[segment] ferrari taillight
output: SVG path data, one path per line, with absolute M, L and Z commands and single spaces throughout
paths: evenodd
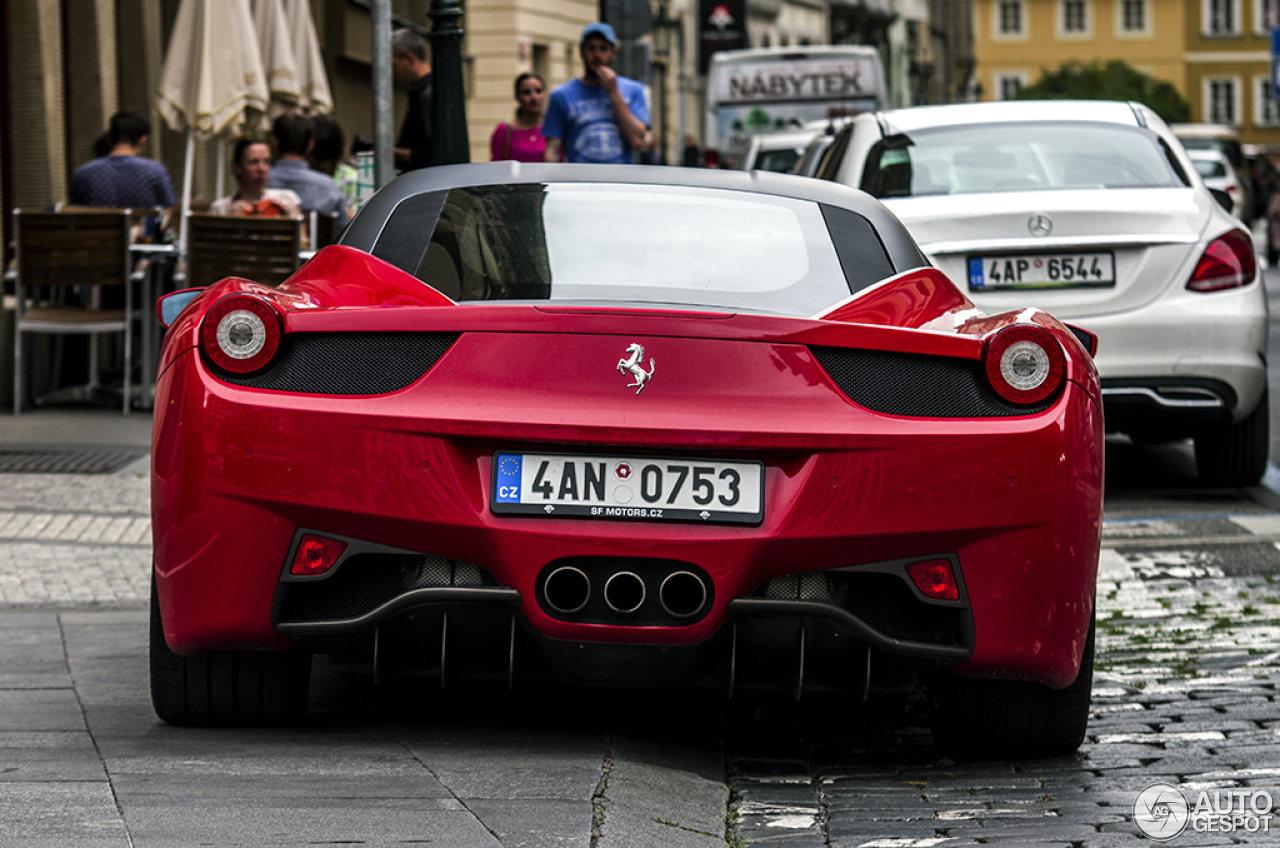
M 1186 288 L 1198 292 L 1211 292 L 1244 286 L 1252 282 L 1257 274 L 1257 265 L 1255 251 L 1250 237 L 1240 230 L 1232 230 L 1210 243 L 1199 260 Z
M 1017 324 L 1001 330 L 987 341 L 985 353 L 985 368 L 989 383 L 995 392 L 1010 403 L 1021 405 L 1033 405 L 1044 401 L 1055 393 L 1065 378 L 1065 356 L 1057 339 L 1047 330 L 1037 325 Z
M 309 534 L 303 536 L 298 545 L 290 570 L 291 574 L 297 576 L 315 576 L 326 573 L 335 565 L 346 547 L 344 542 L 337 540 Z
M 912 563 L 906 566 L 906 571 L 922 594 L 931 599 L 954 601 L 959 599 L 959 588 L 950 561 L 945 559 L 940 559 Z
M 268 364 L 279 349 L 282 333 L 280 316 L 272 306 L 264 300 L 252 295 L 239 294 L 227 297 L 214 304 L 204 317 L 201 329 L 201 341 L 203 349 L 216 366 L 228 372 L 243 374 L 259 371 Z

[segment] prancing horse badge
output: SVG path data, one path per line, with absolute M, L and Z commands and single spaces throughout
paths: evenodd
M 636 394 L 638 395 L 653 376 L 657 360 L 650 358 L 649 362 L 649 369 L 646 373 L 643 367 L 645 350 L 643 346 L 637 343 L 631 343 L 627 349 L 629 358 L 619 360 L 617 364 L 617 370 L 622 373 L 630 373 L 636 381 L 627 386 L 637 388 Z

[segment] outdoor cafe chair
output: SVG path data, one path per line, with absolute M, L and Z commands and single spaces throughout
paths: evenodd
M 230 215 L 223 216 L 192 212 L 188 217 L 187 288 L 207 287 L 226 277 L 240 277 L 268 285 L 279 285 L 299 267 L 302 218 L 272 218 Z
M 37 403 L 57 399 L 88 400 L 100 395 L 98 334 L 121 334 L 123 338 L 123 364 L 122 411 L 127 415 L 130 403 L 129 382 L 133 364 L 133 317 L 131 301 L 130 210 L 55 212 L 15 209 L 13 213 L 16 266 L 13 378 L 15 416 L 20 413 L 23 402 L 23 338 L 28 334 L 89 335 L 88 358 L 88 384 L 40 398 Z M 123 286 L 123 308 L 102 309 L 103 290 Z M 80 289 L 79 305 L 75 303 L 74 290 Z

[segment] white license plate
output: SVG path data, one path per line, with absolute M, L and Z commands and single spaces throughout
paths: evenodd
M 494 513 L 562 517 L 663 521 L 673 520 L 712 523 L 760 524 L 763 517 L 763 464 L 759 462 L 734 462 L 663 458 L 513 453 L 495 453 L 492 479 L 491 508 Z
M 967 259 L 970 290 L 1014 289 L 1019 288 L 1059 288 L 1093 286 L 1110 286 L 1115 284 L 1114 255 L 1110 252 L 1030 255 L 972 256 Z

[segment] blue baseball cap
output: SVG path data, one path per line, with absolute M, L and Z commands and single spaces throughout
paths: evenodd
M 601 22 L 594 22 L 586 26 L 582 31 L 580 40 L 580 44 L 584 44 L 591 35 L 599 35 L 612 45 L 617 46 L 617 39 L 613 28 L 609 24 Z

